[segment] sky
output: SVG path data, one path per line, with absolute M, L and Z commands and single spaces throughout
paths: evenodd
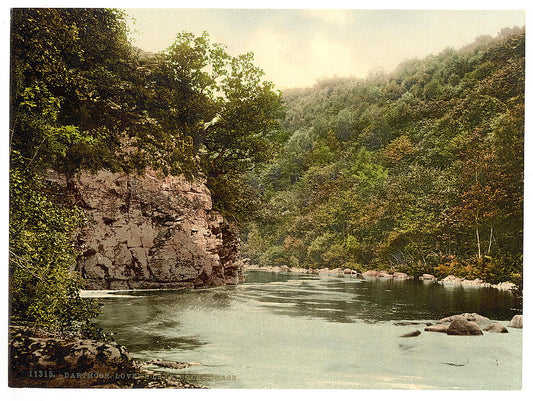
M 131 37 L 133 44 L 144 50 L 155 52 L 163 50 L 172 44 L 177 32 L 186 31 L 199 35 L 204 31 L 208 32 L 212 41 L 226 45 L 228 53 L 234 56 L 251 51 L 255 54 L 255 64 L 264 70 L 266 79 L 270 80 L 280 89 L 311 86 L 320 78 L 339 76 L 353 76 L 362 78 L 375 71 L 391 71 L 402 61 L 412 58 L 422 58 L 430 54 L 437 54 L 448 47 L 458 49 L 474 41 L 478 36 L 487 35 L 495 36 L 502 28 L 525 25 L 525 12 L 521 10 L 404 10 L 280 9 L 204 8 L 200 9 L 126 8 L 126 12 L 135 20 Z

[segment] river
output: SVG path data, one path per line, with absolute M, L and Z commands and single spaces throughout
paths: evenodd
M 268 388 L 443 389 L 459 389 L 500 390 L 521 389 L 522 330 L 510 328 L 507 334 L 486 333 L 482 336 L 453 336 L 422 331 L 426 324 L 448 315 L 465 312 L 475 312 L 507 325 L 514 314 L 521 313 L 521 303 L 510 292 L 487 288 L 448 286 L 414 280 L 359 278 L 341 276 L 247 271 L 247 282 L 237 286 L 204 289 L 165 291 L 95 292 L 104 306 L 98 322 L 106 331 L 113 332 L 116 341 L 126 346 L 135 359 L 144 360 L 159 359 L 199 364 L 183 370 L 170 371 L 187 380 L 213 388 L 237 388 L 260 389 Z M 417 337 L 402 339 L 401 335 L 417 329 L 423 333 Z

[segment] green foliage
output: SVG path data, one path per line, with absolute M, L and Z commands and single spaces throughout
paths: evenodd
M 170 157 L 160 157 L 166 164 L 161 166 L 166 172 L 177 173 L 195 169 L 190 165 L 184 164 L 183 160 L 197 160 L 196 169 L 207 177 L 207 185 L 212 191 L 215 207 L 226 215 L 231 215 L 239 221 L 249 220 L 256 208 L 250 196 L 251 190 L 243 174 L 270 160 L 283 136 L 280 123 L 284 110 L 279 92 L 275 91 L 272 83 L 262 80 L 263 71 L 253 64 L 253 55 L 249 53 L 233 57 L 227 54 L 222 45 L 211 42 L 207 32 L 198 37 L 183 31 L 171 46 L 152 60 L 147 68 L 148 93 L 146 102 L 149 116 L 157 121 L 160 128 L 154 146 L 157 152 L 179 145 L 175 152 L 176 160 L 182 159 L 182 163 L 169 163 Z M 245 200 L 239 205 L 240 196 Z
M 302 267 L 374 267 L 418 273 L 429 271 L 441 272 L 445 270 L 469 277 L 477 276 L 493 282 L 499 280 L 520 280 L 522 265 L 524 98 L 524 33 L 522 29 L 504 30 L 498 38 L 485 37 L 458 51 L 447 49 L 438 55 L 405 62 L 391 75 L 375 74 L 363 80 L 337 78 L 321 81 L 312 88 L 285 91 L 284 96 L 288 109 L 283 125 L 291 136 L 271 163 L 252 180 L 268 202 L 254 228 L 252 261 L 291 260 Z
M 72 232 L 83 223 L 84 216 L 80 209 L 51 202 L 46 195 L 46 188 L 36 179 L 15 165 L 10 172 L 10 187 L 11 191 L 10 212 L 9 252 L 10 268 L 10 301 L 12 319 L 16 321 L 29 322 L 56 329 L 70 328 L 75 323 L 89 324 L 89 320 L 95 317 L 98 309 L 95 303 L 81 299 L 79 295 L 80 279 L 71 269 L 75 262 L 76 254 L 73 241 Z

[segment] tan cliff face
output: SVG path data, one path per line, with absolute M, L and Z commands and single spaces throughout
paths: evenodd
M 84 172 L 77 177 L 71 186 L 74 191 L 77 204 L 85 210 L 89 218 L 89 223 L 78 235 L 78 245 L 81 253 L 76 268 L 85 280 L 87 289 L 132 289 L 196 287 L 235 284 L 243 280 L 239 238 L 237 230 L 225 221 L 219 213 L 212 210 L 211 196 L 207 187 L 200 180 L 188 181 L 182 177 L 159 177 L 153 172 L 148 172 L 142 176 L 105 172 L 94 175 Z

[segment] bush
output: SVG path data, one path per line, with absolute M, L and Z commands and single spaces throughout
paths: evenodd
M 10 172 L 10 223 L 9 230 L 10 316 L 12 323 L 35 324 L 55 330 L 65 331 L 79 324 L 88 325 L 89 321 L 97 315 L 98 309 L 95 302 L 80 298 L 79 291 L 81 284 L 80 277 L 70 269 L 74 265 L 76 254 L 73 241 L 73 232 L 84 222 L 84 217 L 80 209 L 51 202 L 38 176 L 34 176 L 23 170 L 15 167 Z

